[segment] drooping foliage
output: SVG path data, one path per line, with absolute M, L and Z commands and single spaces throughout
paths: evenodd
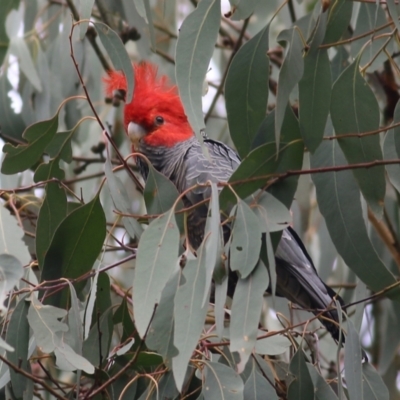
M 0 178 L 0 306 L 2 311 L 0 347 L 0 397 L 10 399 L 53 398 L 170 399 L 399 399 L 400 293 L 398 287 L 400 260 L 400 192 L 399 21 L 399 5 L 393 0 L 385 2 L 244 0 L 120 0 L 1 0 L 0 5 L 0 136 L 3 149 Z M 131 104 L 135 82 L 132 62 L 150 61 L 176 85 L 191 127 L 201 142 L 203 133 L 234 147 L 243 161 L 228 183 L 212 184 L 204 240 L 196 252 L 186 244 L 188 211 L 173 184 L 150 165 L 147 183 L 142 181 L 132 156 L 123 115 L 124 100 Z M 339 293 L 347 305 L 333 304 L 340 316 L 344 347 L 335 343 L 312 314 L 275 295 L 276 274 L 273 255 L 283 229 L 291 224 L 304 242 L 322 279 Z M 102 89 L 110 70 L 118 71 L 125 92 Z M 240 272 L 233 298 L 227 297 L 227 268 Z M 233 236 L 225 244 L 222 226 L 231 225 Z M 362 348 L 367 352 L 370 361 L 361 363 Z M 136 113 L 146 99 L 135 99 Z

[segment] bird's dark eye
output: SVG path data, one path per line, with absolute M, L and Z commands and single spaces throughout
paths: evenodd
M 155 124 L 158 125 L 162 125 L 164 122 L 164 118 L 161 116 L 156 116 L 155 119 Z

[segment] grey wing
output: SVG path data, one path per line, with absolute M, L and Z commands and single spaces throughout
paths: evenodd
M 310 258 L 305 250 L 298 243 L 299 239 L 291 228 L 283 231 L 282 237 L 275 253 L 277 280 L 277 294 L 284 297 L 306 309 L 323 310 L 330 306 L 334 306 L 333 297 L 337 296 L 338 301 L 344 302 L 339 296 L 321 280 Z M 339 332 L 337 325 L 326 320 L 321 319 L 321 321 L 331 333 L 337 341 Z M 337 322 L 338 318 L 336 310 L 331 310 L 325 313 L 325 316 Z M 313 313 L 318 314 L 318 310 Z
M 205 144 L 209 154 L 209 158 L 204 154 L 200 144 L 197 141 L 185 151 L 184 164 L 182 179 L 176 179 L 178 190 L 181 192 L 198 184 L 204 184 L 209 181 L 216 183 L 228 181 L 233 172 L 240 163 L 240 159 L 232 149 L 222 143 L 206 139 Z M 200 246 L 204 236 L 204 231 L 208 207 L 207 205 L 201 205 L 189 214 L 188 232 L 191 245 L 196 249 Z M 186 206 L 196 204 L 211 196 L 211 190 L 210 186 L 200 186 L 186 194 L 184 201 Z M 224 235 L 228 236 L 230 232 L 224 230 Z
M 232 174 L 240 163 L 240 159 L 234 150 L 222 143 L 214 140 L 206 139 L 204 142 L 209 154 L 209 158 L 204 154 L 200 144 L 198 142 L 188 150 L 185 157 L 185 165 L 186 175 L 185 180 L 179 190 L 184 190 L 197 184 L 203 184 L 209 181 L 217 183 L 228 181 Z M 191 203 L 194 204 L 210 196 L 211 192 L 210 187 L 198 187 L 187 195 Z

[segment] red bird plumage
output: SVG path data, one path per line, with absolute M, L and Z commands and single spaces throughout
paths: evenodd
M 189 139 L 193 136 L 192 130 L 189 124 L 182 105 L 176 85 L 171 85 L 166 75 L 160 78 L 157 77 L 158 70 L 156 66 L 148 63 L 134 64 L 135 82 L 134 96 L 131 102 L 125 105 L 124 116 L 124 120 L 126 131 L 128 128 L 128 124 L 133 121 L 144 128 L 148 134 L 143 139 L 145 143 L 151 146 L 163 146 L 170 147 L 181 141 Z M 112 71 L 104 80 L 106 84 L 106 94 L 111 97 L 116 90 L 127 90 L 126 80 L 123 74 L 119 72 Z M 161 125 L 155 124 L 155 117 L 164 115 L 168 115 L 168 119 Z
M 221 142 L 205 139 L 204 144 L 208 150 L 209 158 L 204 155 L 203 150 L 195 137 L 186 117 L 176 86 L 170 84 L 166 77 L 157 78 L 157 68 L 147 63 L 134 65 L 135 79 L 135 88 L 132 102 L 124 106 L 124 122 L 126 130 L 134 141 L 135 150 L 145 155 L 156 169 L 170 179 L 181 193 L 199 183 L 227 181 L 240 163 L 240 159 L 232 149 Z M 311 259 L 299 237 L 291 228 L 285 229 L 275 254 L 277 279 L 276 294 L 283 296 L 307 309 L 313 309 L 315 314 L 331 305 L 333 297 L 342 302 L 344 301 L 320 279 Z M 205 222 L 207 214 L 207 206 L 203 204 L 195 209 L 190 215 L 188 222 L 188 234 L 192 246 L 197 250 L 203 239 Z M 107 95 L 112 96 L 114 91 L 119 90 L 126 91 L 126 81 L 121 73 L 113 72 L 105 79 Z M 189 192 L 184 198 L 185 205 L 190 206 L 210 197 L 210 187 L 202 186 Z M 326 312 L 321 322 L 325 325 L 335 339 L 338 340 L 339 330 L 337 325 L 338 317 L 336 310 L 331 310 Z M 147 177 L 148 167 L 139 157 L 137 163 L 145 180 Z M 235 282 L 238 278 L 235 273 L 230 272 L 230 283 Z M 234 285 L 229 285 L 228 294 L 233 295 Z M 226 241 L 229 234 L 229 227 L 225 226 Z

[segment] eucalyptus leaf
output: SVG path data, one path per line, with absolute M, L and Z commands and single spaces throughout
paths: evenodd
M 233 298 L 231 314 L 230 335 L 230 348 L 231 352 L 238 352 L 240 356 L 240 362 L 237 367 L 239 373 L 242 372 L 256 344 L 258 330 L 263 302 L 263 294 L 267 288 L 269 283 L 268 271 L 262 261 L 259 261 L 253 272 L 245 279 L 239 279 L 235 291 Z
M 62 277 L 73 279 L 83 275 L 91 270 L 101 250 L 106 234 L 106 222 L 104 213 L 98 195 L 92 201 L 76 209 L 67 216 L 59 225 L 55 231 L 49 247 L 44 259 L 41 277 L 42 281 L 58 279 Z M 65 290 L 49 298 L 52 304 L 56 304 L 65 305 L 67 300 L 67 294 Z M 81 292 L 86 283 L 85 281 L 80 281 L 75 284 L 75 288 L 78 294 Z
M 361 346 L 358 332 L 356 331 L 352 322 L 348 319 L 347 324 L 347 333 L 345 345 L 345 355 L 344 359 L 345 375 L 347 387 L 351 400 L 364 399 L 363 392 L 362 365 L 362 359 Z
M 332 88 L 331 109 L 332 122 L 337 136 L 340 136 L 339 143 L 349 164 L 364 163 L 382 159 L 379 135 L 371 135 L 363 137 L 346 137 L 346 134 L 361 133 L 378 129 L 380 120 L 378 103 L 373 92 L 359 72 L 360 56 L 342 72 Z M 371 169 L 354 169 L 353 173 L 368 204 L 376 215 L 380 217 L 383 211 L 383 201 L 385 194 L 384 166 L 377 166 Z
M 6 340 L 9 345 L 13 347 L 13 350 L 8 349 L 7 356 L 8 361 L 9 361 L 15 365 L 19 365 L 22 370 L 27 371 L 29 370 L 28 354 L 29 338 L 30 337 L 29 326 L 27 316 L 30 303 L 26 301 L 26 296 L 21 297 L 12 314 L 9 323 L 7 331 Z M 20 399 L 27 387 L 27 377 L 26 377 L 10 368 L 11 382 L 13 386 L 15 395 Z
M 230 268 L 234 271 L 238 271 L 242 279 L 246 279 L 254 269 L 258 261 L 261 248 L 261 242 L 262 230 L 258 218 L 252 210 L 244 201 L 238 200 L 235 210 L 235 217 L 232 232 L 232 236 L 230 248 Z
M 329 13 L 328 22 L 324 39 L 324 43 L 332 43 L 338 41 L 342 36 L 348 27 L 351 19 L 352 14 L 353 4 L 345 0 L 338 0 L 334 2 L 336 3 L 331 3 L 328 11 Z
M 85 19 L 89 20 L 91 16 L 92 10 L 95 0 L 81 0 L 80 3 L 80 18 L 81 20 L 85 20 Z M 83 21 L 79 24 L 80 32 L 80 39 L 83 40 L 86 34 L 88 28 L 89 22 L 90 21 Z
M 174 331 L 174 345 L 180 353 L 172 359 L 172 368 L 176 385 L 179 391 L 182 387 L 189 361 L 200 337 L 203 327 L 208 307 L 208 303 L 202 305 L 206 273 L 204 262 L 202 244 L 197 252 L 197 259 L 188 259 L 185 267 L 183 273 L 185 281 L 178 289 L 175 297 L 174 318 L 175 322 Z
M 52 118 L 45 121 L 40 121 L 26 128 L 23 134 L 23 138 L 27 140 L 28 144 L 22 144 L 15 147 L 11 144 L 7 144 L 3 147 L 3 151 L 6 155 L 2 163 L 1 172 L 5 174 L 14 174 L 18 172 L 21 172 L 33 166 L 37 162 L 39 161 L 48 145 L 53 139 L 57 131 L 58 125 L 58 113 Z
M 143 337 L 147 329 L 153 315 L 155 307 L 159 303 L 163 289 L 172 275 L 178 269 L 178 253 L 179 231 L 175 221 L 174 209 L 173 209 L 154 220 L 143 233 L 140 240 L 137 252 L 135 275 L 133 286 L 133 304 L 135 319 L 135 324 L 141 337 Z
M 322 174 L 314 174 L 312 178 L 316 187 L 318 204 L 321 212 L 325 219 L 333 243 L 347 265 L 373 290 L 379 291 L 395 282 L 394 277 L 381 261 L 374 249 L 368 236 L 362 213 L 359 191 L 351 171 L 341 171 L 339 172 L 329 172 Z M 311 158 L 311 168 L 318 168 L 345 165 L 345 160 L 340 148 L 335 141 L 324 141 Z M 368 269 L 364 268 L 367 263 Z
M 270 23 L 239 49 L 233 59 L 228 71 L 225 85 L 226 103 L 227 113 L 231 137 L 241 157 L 245 157 L 250 150 L 254 138 L 261 123 L 265 117 L 268 103 L 269 58 L 267 54 L 269 43 L 269 31 Z M 243 8 L 250 6 L 252 2 L 239 1 L 239 5 L 243 4 Z M 235 8 L 234 17 L 236 12 L 241 13 L 242 8 L 236 8 L 236 5 L 231 5 Z
M 130 59 L 122 42 L 118 34 L 105 24 L 100 22 L 95 22 L 93 24 L 105 49 L 113 63 L 116 70 L 122 70 L 125 76 L 127 84 L 127 89 L 126 102 L 130 103 L 132 100 L 134 88 L 134 73 Z
M 110 195 L 117 210 L 124 214 L 129 214 L 131 211 L 129 206 L 130 202 L 128 194 L 126 189 L 121 179 L 112 172 L 112 167 L 111 162 L 108 156 L 105 163 L 105 173 L 110 191 Z M 131 237 L 139 239 L 142 233 L 143 233 L 143 229 L 139 222 L 135 218 L 131 217 L 122 217 L 125 228 Z
M 220 23 L 220 0 L 202 0 L 197 4 L 197 8 L 185 18 L 180 28 L 176 48 L 176 79 L 181 99 L 190 124 L 197 137 L 202 141 L 201 133 L 205 127 L 203 118 L 201 97 L 203 92 L 203 82 L 205 78 L 216 40 Z
M 45 257 L 51 243 L 54 233 L 61 222 L 67 215 L 67 201 L 65 189 L 59 186 L 58 183 L 52 182 L 47 184 L 46 189 L 46 194 L 39 212 L 36 231 L 36 253 L 39 266 L 42 271 Z
M 314 385 L 307 367 L 303 350 L 300 347 L 296 352 L 292 359 L 290 363 L 290 370 L 295 376 L 295 378 L 290 385 L 288 389 L 288 400 L 305 399 L 314 399 Z
M 23 230 L 18 224 L 16 220 L 5 207 L 0 207 L 0 254 L 8 254 L 12 255 L 18 259 L 22 265 L 26 265 L 30 263 L 31 257 L 29 253 L 28 249 L 22 239 L 23 235 Z
M 304 63 L 302 55 L 303 49 L 303 44 L 298 29 L 294 28 L 282 31 L 277 39 L 280 42 L 285 41 L 290 45 L 279 73 L 277 99 L 276 98 L 275 121 L 275 139 L 277 148 L 278 150 L 279 146 L 281 131 L 290 95 L 296 84 L 299 82 L 303 75 L 304 69 Z
M 236 400 L 243 399 L 244 384 L 239 375 L 231 368 L 219 363 L 209 362 L 205 362 L 205 382 L 203 394 L 205 400 Z
M 310 151 L 314 152 L 323 138 L 329 111 L 331 91 L 331 75 L 330 62 L 327 49 L 320 49 L 319 46 L 323 40 L 326 28 L 327 19 L 328 13 L 321 13 L 319 17 L 316 29 L 309 49 L 304 59 L 304 73 L 302 78 L 299 83 L 299 119 L 300 127 L 305 144 Z

